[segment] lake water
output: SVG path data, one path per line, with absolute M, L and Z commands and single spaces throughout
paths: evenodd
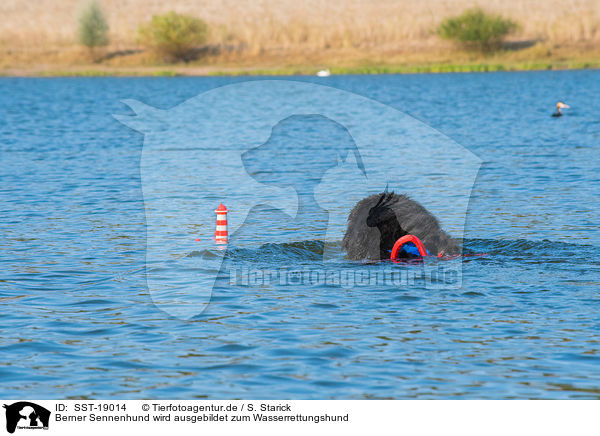
M 135 99 L 165 110 L 214 88 L 247 80 L 240 78 L 130 78 L 0 79 L 0 235 L 0 396 L 11 398 L 154 398 L 421 399 L 600 398 L 600 158 L 600 71 L 477 74 L 301 77 L 291 79 L 322 84 L 361 95 L 403 111 L 465 147 L 482 161 L 469 201 L 464 229 L 464 247 L 484 256 L 445 261 L 462 267 L 461 287 L 432 289 L 415 282 L 412 286 L 242 285 L 219 282 L 205 311 L 186 320 L 173 316 L 156 305 L 148 286 L 150 276 L 168 276 L 169 270 L 147 264 L 147 223 L 140 166 L 145 138 L 111 116 L 132 113 L 120 100 Z M 276 233 L 272 245 L 229 250 L 226 261 L 230 266 L 272 268 L 321 265 L 319 248 L 309 230 L 263 222 L 255 228 Z M 200 265 L 218 251 L 200 250 L 176 253 Z M 348 261 L 339 253 L 328 268 L 379 268 Z M 213 220 L 184 238 L 210 239 Z M 572 106 L 561 119 L 549 117 L 559 99 Z M 328 193 L 340 196 L 359 188 L 347 181 Z M 181 177 L 180 188 L 199 191 L 190 179 Z M 422 265 L 396 265 L 404 271 L 419 271 Z M 427 207 L 437 208 L 434 195 Z M 271 98 L 269 105 L 283 104 Z

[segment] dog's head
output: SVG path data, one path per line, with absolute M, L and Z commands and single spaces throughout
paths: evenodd
M 394 192 L 388 193 L 386 188 L 386 192 L 382 193 L 379 198 L 378 201 L 369 211 L 366 222 L 368 227 L 376 227 L 381 224 L 388 222 L 392 220 L 397 220 L 396 214 L 391 206 L 391 204 L 394 198 Z

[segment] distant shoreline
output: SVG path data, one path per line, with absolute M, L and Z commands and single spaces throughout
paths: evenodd
M 240 76 L 288 76 L 299 75 L 312 76 L 322 69 L 309 66 L 270 67 L 257 68 L 251 67 L 221 67 L 217 65 L 202 66 L 194 65 L 184 65 L 136 67 L 70 66 L 54 68 L 33 67 L 27 68 L 6 68 L 0 71 L 0 77 L 165 77 Z M 550 61 L 479 63 L 435 63 L 423 65 L 373 65 L 330 68 L 331 75 L 372 74 L 417 74 L 450 73 L 499 72 L 580 70 L 595 69 L 600 69 L 600 59 L 589 61 Z
M 23 77 L 108 76 L 247 76 L 310 75 L 327 68 L 334 74 L 397 74 L 590 69 L 600 69 L 600 13 L 595 0 L 532 0 L 525 3 L 477 1 L 488 14 L 497 14 L 518 24 L 492 51 L 478 51 L 438 35 L 439 26 L 448 18 L 457 16 L 475 5 L 471 0 L 393 0 L 382 2 L 358 0 L 343 0 L 339 2 L 300 2 L 293 0 L 270 2 L 227 0 L 148 2 L 133 0 L 126 2 L 99 0 L 108 29 L 106 42 L 92 51 L 82 44 L 79 29 L 83 0 L 38 0 L 34 2 L 4 0 L 0 9 L 4 19 L 0 21 L 0 76 Z M 167 63 L 164 56 L 140 39 L 139 31 L 156 15 L 165 14 L 174 11 L 205 21 L 208 29 L 205 40 L 196 45 L 185 58 L 189 63 Z

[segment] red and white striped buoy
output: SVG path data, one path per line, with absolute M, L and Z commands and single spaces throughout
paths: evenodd
M 217 219 L 216 228 L 214 236 L 215 240 L 217 244 L 228 244 L 227 215 L 228 209 L 221 203 L 215 211 L 217 214 Z

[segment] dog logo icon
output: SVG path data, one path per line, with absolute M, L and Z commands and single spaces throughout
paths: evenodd
M 6 416 L 6 428 L 9 433 L 14 433 L 16 429 L 48 429 L 50 416 L 51 412 L 45 408 L 37 404 L 30 402 L 22 401 L 8 405 L 4 405 Z

